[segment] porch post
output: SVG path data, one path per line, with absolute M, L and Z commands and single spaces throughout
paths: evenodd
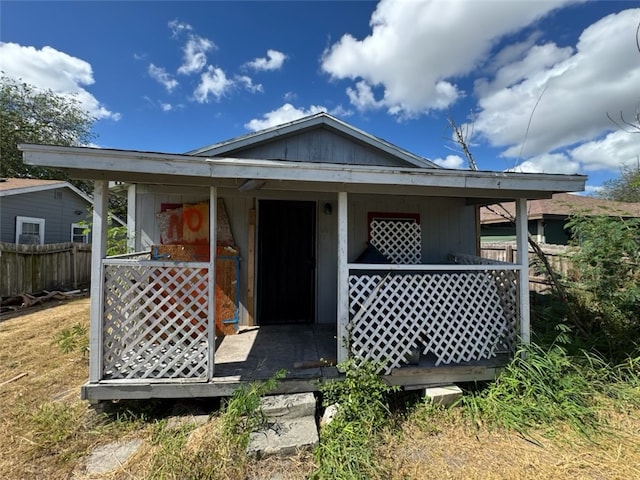
M 209 244 L 210 248 L 210 260 L 208 280 L 208 323 L 207 332 L 208 336 L 209 368 L 209 380 L 212 381 L 215 370 L 215 312 L 216 308 L 215 287 L 216 272 L 215 271 L 217 248 L 217 241 L 216 237 L 217 229 L 217 188 L 211 185 L 209 196 L 209 224 L 210 230 L 209 234 L 210 240 Z
M 337 285 L 338 289 L 337 294 L 337 361 L 342 362 L 348 359 L 349 353 L 346 344 L 348 336 L 349 297 L 348 268 L 348 212 L 347 203 L 348 199 L 347 192 L 338 192 L 338 272 Z
M 528 246 L 528 230 L 527 207 L 527 199 L 516 199 L 516 232 L 517 262 L 520 267 L 519 274 L 519 301 L 520 335 L 523 344 L 530 344 L 530 316 L 529 293 L 529 269 Z
M 129 184 L 127 188 L 127 248 L 128 252 L 133 252 L 138 250 L 137 246 L 139 243 L 135 233 L 136 231 L 136 208 L 137 188 L 137 184 Z
M 91 280 L 90 297 L 90 356 L 89 383 L 98 383 L 102 378 L 103 342 L 103 308 L 104 278 L 102 260 L 106 257 L 108 218 L 108 181 L 104 180 L 94 181 L 93 217 L 92 226 Z

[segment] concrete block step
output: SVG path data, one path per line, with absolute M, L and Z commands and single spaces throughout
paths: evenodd
M 288 419 L 315 415 L 316 407 L 316 400 L 313 393 L 309 392 L 305 393 L 289 394 L 261 397 L 261 408 L 264 415 L 270 419 L 277 419 L 286 417 Z
M 319 438 L 316 424 L 315 415 L 292 418 L 281 418 L 268 424 L 264 429 L 250 434 L 249 443 L 247 449 L 247 454 L 252 457 L 259 458 L 276 455 L 292 455 L 302 449 L 312 449 L 319 443 Z

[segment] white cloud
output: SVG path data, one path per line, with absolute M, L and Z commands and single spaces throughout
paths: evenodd
M 306 116 L 322 112 L 327 112 L 326 108 L 322 106 L 312 105 L 307 109 L 301 108 L 297 108 L 290 104 L 286 103 L 277 109 L 264 114 L 262 119 L 253 119 L 244 125 L 248 130 L 256 131 L 268 128 L 277 125 L 293 121 Z
M 445 159 L 440 158 L 433 160 L 433 162 L 445 168 L 454 169 L 459 169 L 464 168 L 465 160 L 461 157 L 457 155 L 448 155 Z
M 585 29 L 571 55 L 567 56 L 567 49 L 559 49 L 552 44 L 531 48 L 524 58 L 504 67 L 502 72 L 514 72 L 499 79 L 500 71 L 492 84 L 485 83 L 486 90 L 479 100 L 480 111 L 475 120 L 475 131 L 488 140 L 491 145 L 505 148 L 503 155 L 510 158 L 531 157 L 526 163 L 540 164 L 539 156 L 566 148 L 565 156 L 572 162 L 579 162 L 587 169 L 613 168 L 628 161 L 634 150 L 638 151 L 638 136 L 625 137 L 622 132 L 606 133 L 617 129 L 607 117 L 607 112 L 617 115 L 620 111 L 628 118 L 632 118 L 639 101 L 640 65 L 633 35 L 636 30 L 640 9 L 630 9 L 603 18 Z M 514 73 L 520 68 L 524 70 L 523 74 Z M 538 72 L 531 65 L 537 65 Z
M 48 46 L 39 49 L 29 46 L 24 46 L 14 43 L 0 43 L 0 70 L 12 78 L 19 79 L 40 89 L 52 91 L 59 94 L 74 96 L 87 111 L 92 116 L 97 119 L 104 119 L 119 120 L 120 114 L 116 112 L 112 112 L 83 87 L 94 84 L 92 67 L 88 62 L 60 51 Z
M 531 158 L 521 163 L 508 171 L 512 171 L 528 173 L 541 173 L 564 174 L 575 174 L 579 172 L 580 168 L 579 162 L 572 160 L 567 154 L 561 153 L 546 153 Z
M 211 95 L 218 101 L 233 87 L 234 82 L 228 78 L 223 70 L 217 67 L 209 66 L 206 71 L 201 74 L 201 78 L 199 84 L 194 92 L 194 97 L 198 103 L 208 103 Z
M 206 53 L 216 48 L 215 44 L 211 41 L 197 35 L 191 35 L 183 48 L 183 64 L 178 69 L 178 73 L 187 75 L 200 72 L 207 65 L 207 60 Z
M 241 75 L 237 75 L 235 78 L 235 83 L 243 87 L 247 90 L 253 93 L 259 92 L 263 92 L 263 86 L 260 84 L 254 84 L 251 78 L 247 76 Z
M 571 157 L 582 164 L 584 169 L 588 171 L 599 170 L 615 170 L 624 165 L 630 165 L 634 164 L 638 161 L 640 154 L 640 134 L 634 134 L 619 130 L 617 130 L 608 134 L 603 138 L 586 142 L 570 150 Z
M 267 57 L 257 58 L 247 63 L 246 66 L 258 71 L 268 71 L 279 70 L 288 56 L 283 53 L 276 50 L 270 49 L 267 52 Z
M 187 32 L 192 31 L 192 26 L 189 24 L 175 19 L 167 23 L 172 32 L 172 37 L 176 37 L 183 32 Z
M 150 76 L 164 86 L 167 91 L 171 93 L 174 88 L 179 84 L 164 68 L 155 66 L 154 64 L 150 64 L 148 68 L 148 72 Z
M 455 78 L 469 73 L 478 67 L 482 60 L 500 38 L 523 28 L 571 0 L 500 2 L 492 3 L 460 0 L 434 1 L 381 0 L 370 20 L 371 32 L 366 38 L 359 40 L 347 34 L 323 53 L 321 67 L 335 79 L 351 79 L 357 86 L 348 90 L 348 95 L 356 107 L 363 109 L 384 107 L 392 114 L 404 117 L 416 116 L 434 109 L 446 109 L 464 94 L 455 83 Z M 372 93 L 374 88 L 382 90 L 381 98 L 375 99 Z
M 168 103 L 160 103 L 160 108 L 161 106 L 162 111 L 166 112 L 170 111 L 174 109 L 173 105 Z

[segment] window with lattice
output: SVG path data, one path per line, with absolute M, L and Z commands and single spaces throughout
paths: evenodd
M 369 242 L 387 258 L 395 264 L 421 264 L 421 237 L 420 218 L 419 214 L 403 213 L 370 212 L 368 216 Z

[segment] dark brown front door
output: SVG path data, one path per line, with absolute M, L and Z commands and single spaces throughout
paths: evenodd
M 259 202 L 258 230 L 257 303 L 258 321 L 260 325 L 291 323 L 313 323 L 315 315 L 315 202 L 295 201 L 263 200 Z

